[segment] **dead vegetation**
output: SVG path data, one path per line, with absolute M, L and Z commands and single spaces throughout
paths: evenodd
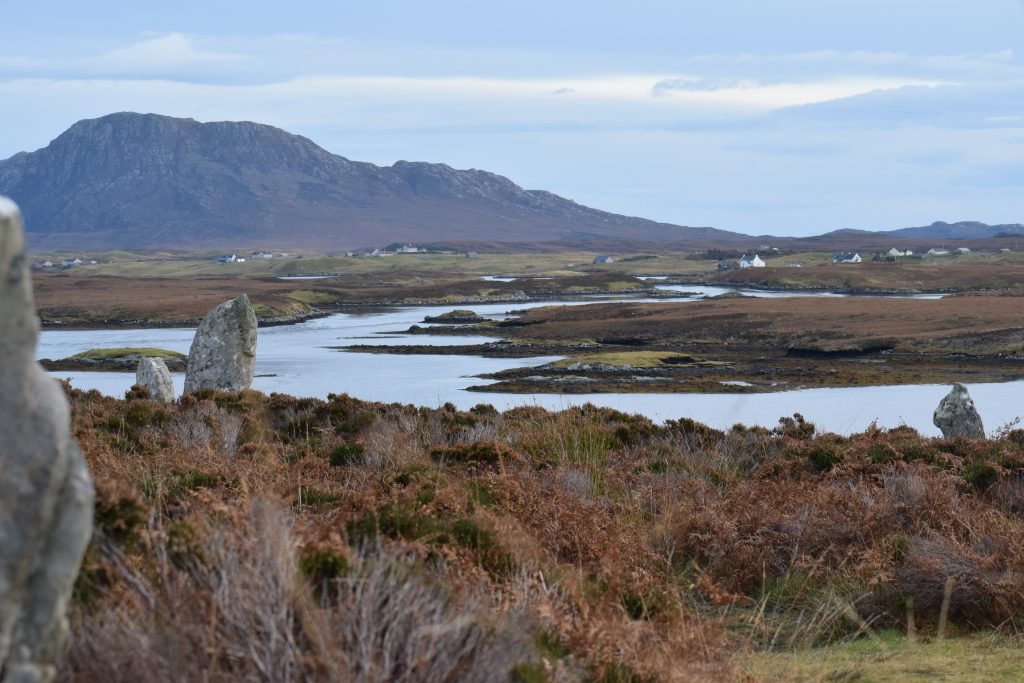
M 995 629 L 1015 635 L 1024 605 L 1024 439 L 1014 430 L 993 441 L 925 439 L 909 428 L 869 431 L 849 437 L 818 433 L 796 415 L 772 430 L 738 427 L 723 433 L 685 419 L 664 424 L 591 406 L 554 413 L 527 407 L 499 413 L 485 404 L 469 411 L 365 403 L 339 395 L 325 401 L 251 392 L 200 394 L 167 406 L 69 389 L 79 439 L 98 484 L 97 531 L 76 588 L 63 681 L 205 680 L 552 681 L 738 680 L 732 652 L 786 651 L 859 638 L 879 630 L 913 628 L 921 635 Z

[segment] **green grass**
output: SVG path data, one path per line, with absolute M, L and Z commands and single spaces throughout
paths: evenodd
M 295 290 L 286 295 L 291 299 L 307 305 L 328 304 L 337 302 L 337 297 L 329 293 L 311 290 Z
M 68 360 L 93 360 L 98 361 L 134 355 L 139 356 L 161 358 L 165 360 L 187 360 L 187 355 L 177 352 L 164 349 L 144 347 L 121 347 L 117 348 L 103 348 L 91 349 L 71 356 Z
M 1019 639 L 991 634 L 983 634 L 938 640 L 910 640 L 900 632 L 881 632 L 876 638 L 863 638 L 846 643 L 794 651 L 748 654 L 737 657 L 738 667 L 760 680 L 793 682 L 842 681 L 865 683 L 956 681 L 1014 682 L 1021 680 L 1021 673 L 1024 669 L 1024 647 Z

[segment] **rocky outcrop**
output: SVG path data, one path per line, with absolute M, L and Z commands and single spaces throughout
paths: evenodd
M 173 382 L 168 368 L 162 358 L 144 357 L 140 359 L 136 373 L 136 385 L 143 387 L 149 392 L 150 398 L 156 401 L 167 403 L 172 403 L 175 399 Z
M 66 608 L 92 530 L 93 488 L 81 453 L 71 438 L 69 406 L 61 388 L 34 360 L 38 330 L 19 212 L 11 201 L 0 197 L 0 434 L 4 435 L 0 456 L 0 679 L 5 683 L 31 683 L 52 681 L 67 631 Z
M 945 438 L 963 437 L 974 438 L 985 438 L 985 432 L 981 417 L 977 411 L 967 389 L 963 384 L 957 383 L 947 396 L 943 398 L 934 412 L 933 419 L 935 426 L 939 428 Z
M 243 295 L 218 305 L 205 316 L 198 327 L 190 349 L 184 389 L 184 394 L 190 394 L 202 389 L 211 389 L 219 391 L 238 391 L 250 387 L 253 378 L 257 337 L 257 319 L 247 296 Z

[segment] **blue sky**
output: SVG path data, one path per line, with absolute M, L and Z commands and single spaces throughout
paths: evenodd
M 111 0 L 101 3 L 59 2 L 21 3 L 4 8 L 5 40 L 0 47 L 0 158 L 43 146 L 76 120 L 124 110 L 154 112 L 203 120 L 243 119 L 269 123 L 309 137 L 336 154 L 387 165 L 402 158 L 496 171 L 531 189 L 546 189 L 598 208 L 688 225 L 708 225 L 757 234 L 813 234 L 840 228 L 882 229 L 966 219 L 999 222 L 1024 222 L 1024 0 L 755 0 L 594 2 L 521 0 L 515 3 L 461 2 L 217 2 L 140 3 Z

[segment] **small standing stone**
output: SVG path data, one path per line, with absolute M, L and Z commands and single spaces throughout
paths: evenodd
M 964 384 L 956 383 L 950 393 L 942 399 L 935 411 L 933 417 L 933 422 L 942 432 L 945 438 L 963 437 L 984 439 L 986 436 L 982 420 Z
M 173 382 L 169 371 L 163 359 L 150 357 L 142 357 L 139 362 L 136 375 L 136 385 L 146 388 L 152 400 L 171 404 L 175 399 Z
M 184 390 L 184 394 L 190 394 L 202 389 L 211 389 L 219 391 L 237 391 L 248 388 L 252 382 L 254 372 L 257 335 L 257 319 L 247 296 L 243 294 L 235 299 L 220 304 L 211 310 L 200 323 L 190 348 Z
M 91 537 L 94 490 L 84 461 L 70 433 L 69 404 L 59 384 L 45 373 L 34 359 L 38 330 L 19 211 L 13 203 L 0 196 L 0 434 L 3 440 L 0 449 L 0 680 L 4 683 L 46 683 L 53 680 L 68 630 L 66 610 L 85 549 Z

